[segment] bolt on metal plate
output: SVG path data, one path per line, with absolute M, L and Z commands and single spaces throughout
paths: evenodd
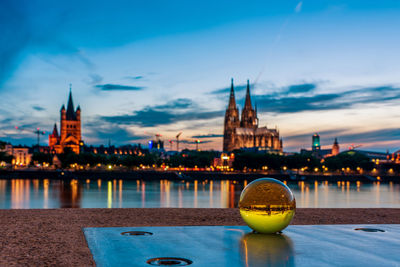
M 371 232 L 385 232 L 385 230 L 374 228 L 355 228 L 354 230 L 358 231 Z
M 158 258 L 154 258 L 147 260 L 147 263 L 154 266 L 185 266 L 189 265 L 193 263 L 192 261 L 187 259 L 174 257 L 160 257 Z
M 125 231 L 127 232 L 122 232 L 121 235 L 126 236 L 145 236 L 152 235 L 154 234 L 150 232 L 140 231 Z

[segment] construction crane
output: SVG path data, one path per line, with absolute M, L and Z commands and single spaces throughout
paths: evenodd
M 361 145 L 357 145 L 351 144 L 351 146 L 349 146 L 349 150 L 355 150 L 357 148 L 363 146 Z
M 178 153 L 179 151 L 179 137 L 181 136 L 182 132 L 179 132 L 176 136 L 177 148 Z
M 20 131 L 24 131 L 36 134 L 37 136 L 37 146 L 40 147 L 40 137 L 41 135 L 45 135 L 45 131 L 41 131 L 40 128 L 37 128 L 37 129 L 33 131 L 29 130 L 27 130 L 23 128 L 16 126 L 15 128 Z
M 155 136 L 157 142 L 161 139 L 159 138 L 163 136 L 162 135 L 158 133 L 153 133 L 145 132 L 145 134 Z

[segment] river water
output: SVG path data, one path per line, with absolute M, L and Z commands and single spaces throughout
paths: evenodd
M 87 180 L 11 179 L 13 180 L 0 180 L 0 209 L 37 209 L 60 208 L 158 208 L 162 207 L 191 208 L 229 208 L 236 207 L 242 190 L 248 181 L 221 180 L 207 181 L 173 181 L 167 180 L 153 181 L 112 179 L 108 180 L 95 179 Z M 296 198 L 297 207 L 302 208 L 400 208 L 400 185 L 396 183 L 376 183 L 344 182 L 331 183 L 324 182 L 304 182 L 288 183 Z

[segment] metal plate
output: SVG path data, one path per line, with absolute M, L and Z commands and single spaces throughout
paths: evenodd
M 297 225 L 286 228 L 281 235 L 265 235 L 252 233 L 251 229 L 245 226 L 194 226 L 172 227 L 146 227 L 88 228 L 83 229 L 89 246 L 97 266 L 145 266 L 150 267 L 148 261 L 155 258 L 182 258 L 193 262 L 190 266 L 227 266 L 231 267 L 250 266 L 400 266 L 400 225 Z M 130 231 L 141 231 L 154 233 L 151 235 L 136 236 L 132 235 L 125 236 L 120 233 Z M 355 231 L 356 228 L 365 228 L 380 229 L 385 232 L 375 232 Z

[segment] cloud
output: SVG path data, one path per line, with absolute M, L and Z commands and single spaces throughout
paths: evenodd
M 4 118 L 6 119 L 1 119 L 0 121 L 0 125 L 3 124 L 9 124 L 14 121 L 13 120 L 12 118 Z
M 100 143 L 107 144 L 109 139 L 114 144 L 126 144 L 131 142 L 140 140 L 146 138 L 146 136 L 133 134 L 128 130 L 122 127 L 116 127 L 114 126 L 108 129 L 96 130 L 95 130 L 91 136 L 92 137 L 94 137 L 100 141 Z
M 138 76 L 129 76 L 125 78 L 136 80 L 139 80 L 144 78 L 145 77 L 140 75 Z
M 101 89 L 99 90 L 108 91 L 137 91 L 145 89 L 147 87 L 137 86 L 133 86 L 114 84 L 105 84 L 101 85 L 97 85 L 94 87 Z
M 326 94 L 318 92 L 319 87 L 317 83 L 305 83 L 286 86 L 281 88 L 280 91 L 262 95 L 256 95 L 252 98 L 257 102 L 259 112 L 286 113 L 294 113 L 307 111 L 330 110 L 349 108 L 354 105 L 390 101 L 400 98 L 400 89 L 393 86 L 384 86 L 359 88 L 342 92 Z M 114 116 L 105 116 L 101 119 L 110 123 L 126 125 L 135 125 L 145 127 L 173 124 L 181 121 L 206 120 L 223 117 L 224 111 L 220 110 L 213 111 L 205 110 L 200 107 L 190 99 L 184 98 L 179 98 L 160 105 L 148 106 L 140 110 L 135 111 L 131 114 L 118 115 Z M 244 99 L 239 99 L 238 102 L 244 101 Z M 214 92 L 221 91 L 219 89 Z
M 221 134 L 206 134 L 204 135 L 196 135 L 191 137 L 194 138 L 201 139 L 204 138 L 219 138 L 224 136 Z
M 136 125 L 144 127 L 151 127 L 161 125 L 166 125 L 176 123 L 180 121 L 196 120 L 207 119 L 211 119 L 223 116 L 223 111 L 193 111 L 182 113 L 177 114 L 171 111 L 158 111 L 150 107 L 146 107 L 145 109 L 137 111 L 132 114 L 112 116 L 103 116 L 102 119 L 108 122 L 118 124 L 132 125 Z
M 363 150 L 368 150 L 368 147 L 374 147 L 373 150 L 377 149 L 381 151 L 386 151 L 388 145 L 383 143 L 388 143 L 397 142 L 400 138 L 400 128 L 386 128 L 382 129 L 368 131 L 358 132 L 349 132 L 349 129 L 339 129 L 322 131 L 317 133 L 320 135 L 321 143 L 330 146 L 333 144 L 334 138 L 337 138 L 342 151 L 348 149 L 343 144 L 363 145 L 358 149 Z M 311 147 L 312 140 L 312 136 L 315 132 L 309 132 L 296 135 L 286 135 L 284 138 L 284 146 L 286 141 L 297 144 L 293 147 L 288 148 L 290 149 L 297 149 L 299 146 L 309 148 Z M 393 149 L 393 144 L 388 146 Z M 400 148 L 400 146 L 396 147 Z
M 317 93 L 318 85 L 314 83 L 305 83 L 307 84 L 292 85 L 282 89 L 281 92 L 253 96 L 257 103 L 258 111 L 280 113 L 293 113 L 307 111 L 330 110 L 349 108 L 357 104 L 380 103 L 391 101 L 400 98 L 400 88 L 392 86 L 364 87 L 352 90 L 328 94 Z M 241 99 L 237 101 L 245 101 Z
M 218 95 L 221 94 L 229 94 L 230 90 L 231 90 L 231 86 L 223 88 L 217 89 L 216 89 L 210 92 L 210 94 L 214 94 Z M 243 84 L 235 85 L 234 83 L 234 88 L 235 92 L 238 92 L 243 91 L 247 88 L 247 84 Z M 250 84 L 251 89 L 254 85 L 255 84 Z
M 303 1 L 301 1 L 296 5 L 295 10 L 296 14 L 297 13 L 301 12 L 303 3 Z
M 97 74 L 90 74 L 89 76 L 91 80 L 90 83 L 91 84 L 98 84 L 102 82 L 103 78 L 103 77 Z
M 133 114 L 129 114 L 112 116 L 103 116 L 102 119 L 107 122 L 111 123 L 127 125 L 136 125 L 146 127 L 151 127 L 159 125 L 166 125 L 182 121 L 197 120 L 206 120 L 224 116 L 224 110 L 212 111 L 204 110 L 191 100 L 186 98 L 180 98 L 168 102 L 162 105 L 148 106 L 140 110 L 134 111 Z
M 180 98 L 175 100 L 170 101 L 163 105 L 159 105 L 154 107 L 154 109 L 159 110 L 178 109 L 186 109 L 190 107 L 193 107 L 194 105 L 193 101 L 190 99 L 184 98 Z
M 41 111 L 45 110 L 45 108 L 37 105 L 33 105 L 32 108 L 37 111 Z
M 97 117 L 90 117 L 86 123 L 82 126 L 84 129 L 83 134 L 84 134 L 83 138 L 87 144 L 108 144 L 109 139 L 113 145 L 120 145 L 124 144 L 135 143 L 148 137 L 145 135 L 137 134 L 131 129 L 126 125 L 118 125 L 110 123 L 96 116 Z
M 291 94 L 302 93 L 311 92 L 318 87 L 316 83 L 307 83 L 295 84 L 280 88 L 273 88 L 272 86 L 271 84 L 259 84 L 258 82 L 257 87 L 258 88 L 272 87 L 271 89 L 276 90 L 278 90 L 280 95 L 285 94 Z M 222 88 L 211 91 L 210 94 L 229 94 L 231 88 L 230 86 L 228 87 Z M 234 85 L 234 87 L 235 93 L 240 92 L 246 90 L 247 86 L 247 84 L 242 84 L 238 85 Z M 255 85 L 254 83 L 251 83 L 250 86 L 251 89 L 254 89 Z
M 332 137 L 332 136 L 335 137 L 342 136 L 346 129 L 334 129 L 336 130 L 331 130 L 319 131 L 318 133 L 322 139 L 327 136 Z M 306 133 L 298 134 L 286 135 L 285 138 L 295 139 L 299 139 L 308 138 L 310 141 L 311 144 L 312 135 L 316 133 L 314 132 L 310 132 Z
M 360 143 L 371 143 L 384 140 L 385 141 L 387 141 L 400 140 L 400 129 L 398 128 L 385 128 L 387 129 L 382 129 L 370 131 L 361 132 L 357 133 L 348 133 L 342 135 L 338 138 L 344 142 L 348 142 L 357 144 Z
M 288 86 L 286 91 L 288 94 L 293 93 L 304 93 L 312 91 L 317 88 L 316 84 L 310 83 L 303 83 L 305 84 L 300 84 L 292 85 Z
M 334 102 L 341 96 L 336 94 L 323 94 L 319 95 L 312 96 L 290 97 L 285 97 L 277 98 L 266 95 L 256 96 L 258 109 L 260 111 L 266 112 L 283 113 L 293 113 L 305 111 L 316 110 L 338 109 L 343 108 L 350 106 L 350 103 L 338 103 Z

